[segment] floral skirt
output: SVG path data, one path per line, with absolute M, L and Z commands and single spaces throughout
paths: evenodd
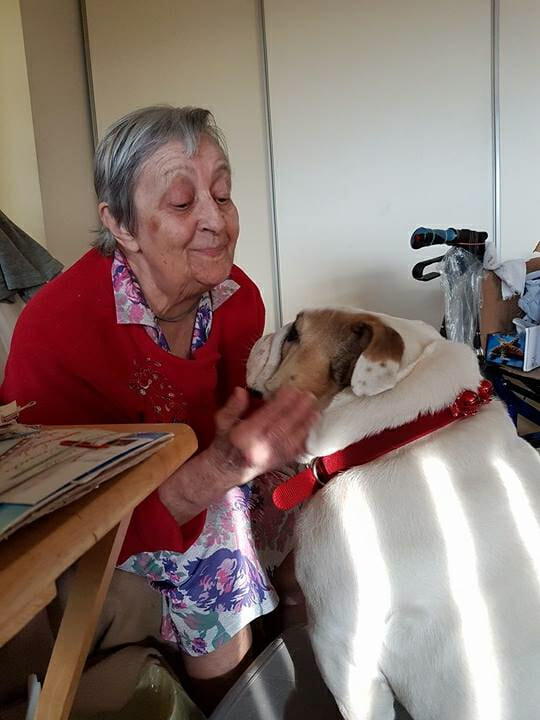
M 269 578 L 269 573 L 278 566 L 292 548 L 295 512 L 282 512 L 274 507 L 271 496 L 274 489 L 285 477 L 284 472 L 265 475 L 242 487 L 233 488 L 219 501 L 208 508 L 204 529 L 193 545 L 184 553 L 168 552 L 145 552 L 132 556 L 121 565 L 120 569 L 145 576 L 162 595 L 162 619 L 161 632 L 164 639 L 176 643 L 183 652 L 195 656 L 209 653 L 221 646 L 256 618 L 272 611 L 278 605 L 278 598 Z

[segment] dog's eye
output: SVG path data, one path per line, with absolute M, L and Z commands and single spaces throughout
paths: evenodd
M 295 324 L 293 324 L 290 329 L 285 339 L 286 341 L 290 343 L 295 342 L 299 340 L 299 336 Z

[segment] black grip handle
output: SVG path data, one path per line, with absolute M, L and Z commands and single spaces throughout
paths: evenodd
M 455 228 L 441 229 L 437 229 L 422 227 L 418 227 L 413 233 L 411 237 L 411 246 L 413 249 L 417 249 L 434 245 L 438 245 L 453 244 L 453 242 L 458 236 L 458 232 Z
M 435 245 L 445 245 L 462 247 L 470 250 L 476 254 L 483 255 L 484 246 L 489 234 L 484 231 L 478 231 L 467 229 L 457 229 L 453 228 L 441 229 L 436 229 L 423 227 L 419 227 L 412 233 L 410 244 L 413 249 L 418 249 Z

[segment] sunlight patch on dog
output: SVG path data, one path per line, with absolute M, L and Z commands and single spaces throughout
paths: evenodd
M 348 679 L 347 688 L 351 706 L 362 716 L 370 717 L 371 705 L 378 700 L 373 696 L 378 686 L 373 681 L 379 674 L 379 664 L 385 636 L 388 611 L 391 605 L 391 585 L 374 518 L 367 500 L 357 498 L 354 503 L 345 503 L 343 509 L 344 536 L 347 541 L 349 558 L 363 568 L 368 568 L 367 575 L 370 579 L 369 590 L 356 581 L 355 591 L 361 598 L 361 615 L 357 621 L 350 647 L 354 649 L 354 658 Z
M 540 584 L 540 528 L 524 487 L 516 472 L 503 459 L 494 459 L 493 464 L 502 481 L 505 488 L 516 527 L 525 548 L 531 559 L 535 572 L 537 580 Z
M 500 691 L 500 676 L 488 612 L 479 584 L 476 552 L 473 537 L 464 512 L 447 468 L 441 460 L 432 457 L 424 460 L 423 465 L 428 487 L 433 500 L 446 547 L 449 580 L 451 593 L 460 615 L 464 648 L 475 699 L 478 720 L 500 720 L 502 716 Z

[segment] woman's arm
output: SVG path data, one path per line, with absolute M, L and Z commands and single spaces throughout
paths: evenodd
M 308 433 L 318 416 L 315 398 L 311 395 L 292 388 L 282 388 L 271 401 L 247 419 L 241 420 L 249 405 L 249 398 L 246 390 L 236 388 L 230 399 L 216 416 L 216 438 L 208 448 L 182 466 L 163 483 L 159 490 L 160 499 L 179 524 L 184 524 L 221 497 L 232 487 L 244 484 L 267 471 L 286 465 L 302 453 Z

